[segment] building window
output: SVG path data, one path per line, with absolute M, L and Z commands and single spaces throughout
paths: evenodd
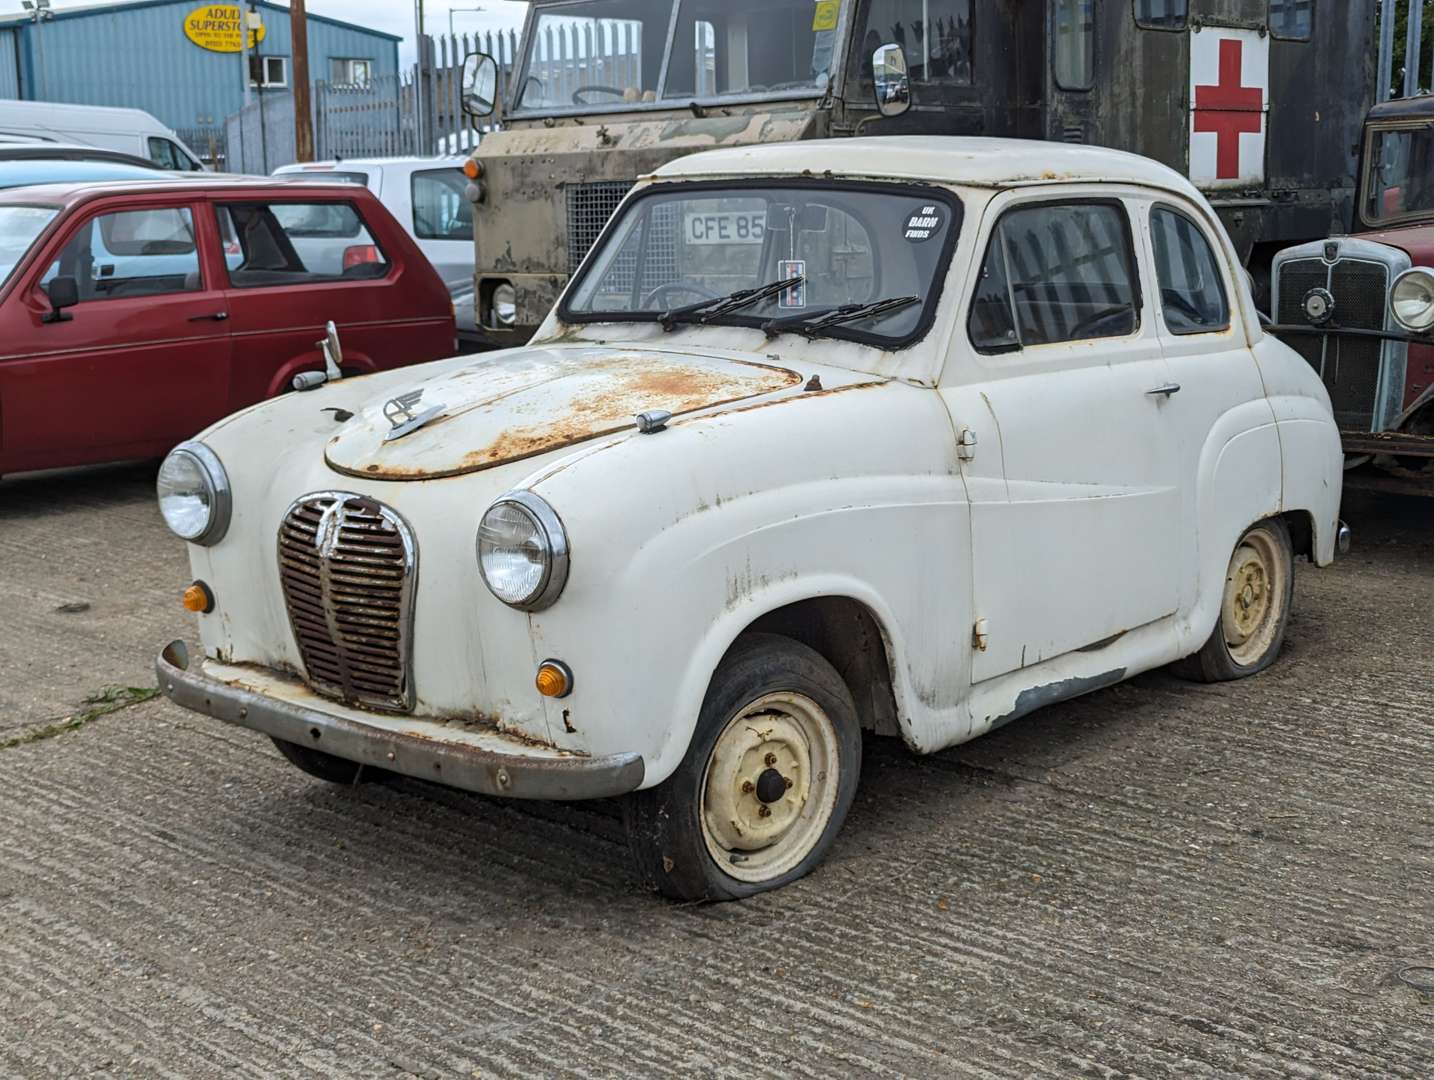
M 1269 24 L 1271 32 L 1274 37 L 1293 40 L 1308 41 L 1312 38 L 1313 5 L 1315 0 L 1270 0 L 1269 11 Z
M 287 70 L 288 58 L 283 56 L 256 55 L 250 57 L 251 75 L 251 86 L 274 87 L 280 88 L 288 86 Z
M 1135 19 L 1138 26 L 1150 29 L 1182 30 L 1187 26 L 1189 0 L 1134 0 Z
M 330 58 L 330 81 L 333 85 L 361 87 L 367 87 L 371 81 L 373 60 L 361 58 Z
M 1086 91 L 1093 86 L 1095 0 L 1055 0 L 1052 7 L 1052 19 L 1054 70 L 1056 84 L 1063 90 Z

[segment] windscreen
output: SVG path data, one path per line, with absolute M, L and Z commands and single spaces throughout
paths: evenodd
M 1371 223 L 1434 214 L 1434 123 L 1417 128 L 1373 132 L 1366 168 L 1364 191 L 1364 218 Z
M 960 205 L 953 195 L 937 189 L 896 185 L 803 185 L 734 184 L 657 186 L 627 202 L 583 267 L 564 303 L 564 319 L 593 322 L 606 318 L 661 321 L 673 312 L 707 311 L 703 321 L 765 327 L 770 332 L 818 333 L 894 348 L 916 340 L 932 320 L 943 272 L 960 225 Z M 783 282 L 763 298 L 710 315 L 710 307 Z
M 0 205 L 0 283 L 7 281 L 41 233 L 58 213 L 58 208 L 15 205 Z

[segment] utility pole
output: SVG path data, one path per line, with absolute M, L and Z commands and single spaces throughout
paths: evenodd
M 310 98 L 310 85 L 307 40 L 307 18 L 304 0 L 290 0 L 293 83 L 292 90 L 295 115 L 295 150 L 297 162 L 310 162 L 314 161 L 314 138 Z

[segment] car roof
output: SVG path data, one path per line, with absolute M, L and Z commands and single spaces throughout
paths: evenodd
M 430 157 L 408 156 L 360 157 L 340 160 L 289 164 L 275 169 L 273 175 L 302 175 L 311 173 L 320 175 L 328 171 L 342 171 L 353 168 L 396 166 L 432 167 L 441 168 L 450 165 L 459 169 L 467 158 L 463 156 L 446 156 Z
M 0 161 L 25 160 L 63 160 L 121 162 L 153 171 L 162 170 L 162 166 L 145 158 L 121 151 L 75 143 L 44 142 L 32 140 L 12 140 L 0 138 Z
M 125 162 L 104 160 L 94 161 L 67 159 L 26 159 L 8 160 L 0 153 L 0 188 L 6 189 L 53 183 L 83 183 L 126 180 L 151 180 L 164 174 L 150 168 L 133 165 Z
M 265 195 L 290 198 L 323 195 L 342 199 L 373 198 L 367 189 L 350 183 L 310 184 L 299 188 L 293 184 L 267 178 L 245 178 L 217 179 L 213 173 L 168 173 L 162 179 L 38 184 L 33 186 L 12 188 L 0 194 L 0 202 L 64 206 L 103 196 L 181 193 L 185 195 Z
M 1199 194 L 1187 178 L 1152 159 L 1106 148 L 1032 140 L 935 136 L 882 136 L 765 144 L 706 151 L 678 158 L 655 171 L 658 178 L 828 175 L 852 178 L 916 180 L 974 187 L 1001 188 L 1056 182 L 1117 182 L 1153 187 L 1194 198 Z
M 1376 121 L 1434 119 L 1434 94 L 1424 94 L 1405 98 L 1395 99 L 1373 106 L 1368 115 L 1369 120 Z

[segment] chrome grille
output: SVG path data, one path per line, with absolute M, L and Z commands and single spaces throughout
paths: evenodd
M 304 497 L 291 505 L 279 529 L 278 546 L 280 578 L 290 622 L 312 689 L 349 704 L 396 712 L 411 711 L 414 701 L 410 672 L 412 606 L 418 554 L 409 526 L 392 510 L 367 497 L 339 492 L 323 492 Z
M 576 271 L 617 207 L 632 186 L 631 181 L 597 181 L 570 185 L 566 187 L 567 210 L 568 271 L 571 276 Z

